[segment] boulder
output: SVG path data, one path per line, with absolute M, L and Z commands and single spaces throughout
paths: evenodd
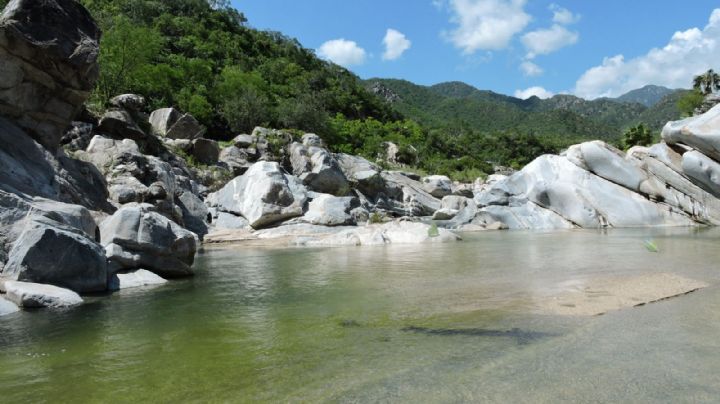
M 233 139 L 233 145 L 238 148 L 243 149 L 251 147 L 255 144 L 257 139 L 254 137 L 250 135 L 244 134 L 240 134 Z
M 413 180 L 398 172 L 391 171 L 380 173 L 385 183 L 384 193 L 389 198 L 400 203 L 399 209 L 394 212 L 403 216 L 431 216 L 436 211 L 441 208 L 441 201 L 425 191 L 425 188 L 422 183 Z
M 4 297 L 0 296 L 0 317 L 18 312 L 20 310 L 18 306 L 14 303 L 10 301 L 5 299 Z
M 482 225 L 489 229 L 526 229 L 541 230 L 564 229 L 571 229 L 576 227 L 570 222 L 551 210 L 545 209 L 532 202 L 528 202 L 518 206 L 497 206 L 499 205 L 487 206 L 479 211 L 473 223 Z
M 199 163 L 207 165 L 213 165 L 217 163 L 219 158 L 220 150 L 217 142 L 213 140 L 203 138 L 193 139 L 192 144 L 191 153 L 193 156 Z
M 166 137 L 172 127 L 180 118 L 182 114 L 174 108 L 164 108 L 153 111 L 149 117 L 149 121 L 155 134 L 159 136 Z
M 565 152 L 565 156 L 572 162 L 580 167 L 593 173 L 607 180 L 639 193 L 641 188 L 641 184 L 648 180 L 647 173 L 631 160 L 625 158 L 625 154 L 619 150 L 601 141 L 592 141 L 572 146 Z
M 109 102 L 111 106 L 131 112 L 137 113 L 142 112 L 146 105 L 146 101 L 144 97 L 134 94 L 124 94 L 113 97 Z
M 127 111 L 120 109 L 112 109 L 105 112 L 101 118 L 98 126 L 97 131 L 106 134 L 115 139 L 131 139 L 137 142 L 144 141 L 147 136 L 143 130 L 139 127 L 132 117 Z
M 322 194 L 317 196 L 309 203 L 308 210 L 302 218 L 305 222 L 318 225 L 333 226 L 352 225 L 356 224 L 355 219 L 352 214 L 352 210 L 360 206 L 359 200 L 354 197 L 337 197 L 327 194 Z
M 682 155 L 682 165 L 683 173 L 699 186 L 716 197 L 720 199 L 720 164 L 712 159 L 697 151 L 690 151 Z
M 89 13 L 79 2 L 72 0 L 17 0 L 9 3 L 0 17 L 0 75 L 3 79 L 0 84 L 0 115 L 11 118 L 40 144 L 52 151 L 56 150 L 65 129 L 77 114 L 95 86 L 99 73 L 98 63 L 100 31 Z
M 364 195 L 369 198 L 376 199 L 385 189 L 385 181 L 381 175 L 381 168 L 365 159 L 361 157 L 341 153 L 334 156 L 340 168 L 352 187 Z
M 617 227 L 632 227 L 674 225 L 681 226 L 692 225 L 693 221 L 688 216 L 665 205 L 654 203 L 641 195 L 582 169 L 565 157 L 550 155 L 546 155 L 538 158 L 517 173 L 493 185 L 489 193 L 497 190 L 496 195 L 503 195 L 503 200 L 497 199 L 492 204 L 518 207 L 529 201 L 556 213 L 568 221 L 580 227 L 591 228 L 608 226 Z M 489 198 L 483 197 L 477 198 L 486 203 Z
M 217 213 L 212 222 L 214 229 L 249 229 L 249 222 L 244 217 L 235 215 L 230 213 L 222 212 L 217 212 Z
M 252 165 L 245 174 L 232 180 L 218 192 L 209 195 L 207 199 L 211 207 L 216 207 L 220 210 L 245 217 L 253 228 L 258 229 L 295 217 L 302 216 L 307 198 L 305 188 L 297 178 L 283 173 L 278 163 L 261 161 Z
M 114 273 L 124 270 L 144 268 L 163 276 L 174 277 L 192 275 L 192 268 L 198 241 L 195 234 L 181 227 L 158 213 L 151 211 L 152 207 L 148 204 L 135 206 L 125 206 L 100 224 L 101 244 L 105 249 L 110 266 L 109 270 Z
M 457 209 L 441 208 L 434 213 L 432 217 L 433 220 L 450 220 L 454 218 L 457 214 L 460 211 Z
M 120 273 L 112 275 L 108 283 L 108 289 L 112 291 L 149 286 L 161 285 L 167 283 L 167 280 L 149 271 L 142 269 L 136 271 L 127 273 Z
M 290 160 L 293 170 L 293 174 L 299 177 L 302 182 L 311 190 L 322 193 L 326 193 L 338 196 L 342 196 L 347 195 L 350 190 L 349 184 L 338 164 L 334 157 L 325 149 L 315 146 L 308 146 L 298 143 L 293 143 L 290 147 Z M 313 137 L 307 137 L 303 138 L 310 144 L 317 144 L 318 140 Z
M 182 211 L 182 218 L 186 228 L 198 235 L 201 239 L 208 231 L 208 225 L 207 221 L 208 215 L 208 209 L 203 200 L 193 193 L 184 189 L 175 199 L 175 201 Z
M 452 182 L 447 176 L 437 175 L 433 175 L 422 178 L 423 190 L 431 195 L 436 198 L 440 199 L 448 195 L 452 194 Z
M 305 133 L 302 138 L 302 142 L 303 146 L 307 147 L 311 147 L 324 148 L 324 143 L 321 138 L 317 135 L 312 133 Z
M 94 135 L 94 125 L 86 122 L 73 121 L 63 135 L 60 142 L 64 149 L 72 151 L 85 150 L 89 144 L 90 141 Z
M 41 216 L 30 216 L 17 225 L 23 229 L 18 238 L 14 242 L 8 254 L 8 260 L 2 272 L 3 277 L 21 281 L 50 284 L 70 289 L 81 293 L 105 291 L 107 282 L 107 265 L 104 249 L 92 239 L 80 231 Z
M 167 130 L 166 137 L 172 139 L 187 139 L 192 140 L 200 138 L 204 135 L 205 129 L 194 117 L 188 114 L 184 114 Z
M 236 146 L 228 146 L 230 147 L 223 148 L 219 155 L 218 161 L 226 166 L 237 176 L 244 174 L 251 165 L 250 161 L 250 157 L 247 151 Z
M 704 114 L 678 121 L 670 122 L 666 124 L 662 131 L 662 137 L 664 141 L 670 145 L 683 144 L 696 149 L 705 155 L 717 161 L 720 161 L 720 105 L 717 105 Z
M 99 233 L 98 227 L 90 211 L 83 206 L 64 203 L 47 199 L 37 197 L 32 200 L 30 206 L 34 213 L 41 215 L 83 232 L 89 239 L 99 242 Z
M 35 283 L 12 281 L 6 281 L 4 284 L 7 299 L 21 307 L 28 308 L 63 308 L 78 305 L 83 303 L 82 298 L 76 293 L 70 290 L 50 285 Z

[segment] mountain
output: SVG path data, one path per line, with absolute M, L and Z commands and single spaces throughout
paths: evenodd
M 621 96 L 614 99 L 614 100 L 625 103 L 638 103 L 646 106 L 647 107 L 652 107 L 668 95 L 683 90 L 675 90 L 660 86 L 652 85 L 648 85 L 641 88 L 633 90 Z
M 629 127 L 642 122 L 658 131 L 669 120 L 677 119 L 680 115 L 675 104 L 682 92 L 670 90 L 650 107 L 638 102 L 629 102 L 630 96 L 621 101 L 606 98 L 594 100 L 587 100 L 570 95 L 557 95 L 545 101 L 535 96 L 525 100 L 485 90 L 480 90 L 463 82 L 448 82 L 426 87 L 402 80 L 377 78 L 364 81 L 367 88 L 376 93 L 382 93 L 386 100 L 388 94 L 392 94 L 392 105 L 405 116 L 431 127 L 458 126 L 469 126 L 481 132 L 490 132 L 514 129 L 539 134 L 581 139 L 596 138 L 610 140 L 616 139 Z M 647 87 L 634 93 L 636 97 L 651 94 L 660 94 L 660 90 Z

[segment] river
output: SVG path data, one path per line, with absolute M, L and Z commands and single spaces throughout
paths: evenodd
M 0 392 L 3 402 L 322 402 L 636 402 L 713 402 L 720 396 L 720 229 L 674 229 L 538 232 L 509 231 L 466 234 L 462 243 L 313 249 L 299 248 L 226 247 L 206 249 L 196 260 L 197 276 L 151 289 L 126 290 L 113 295 L 89 297 L 85 305 L 65 311 L 41 310 L 16 314 L 0 319 Z M 707 282 L 711 286 L 682 297 L 593 317 L 565 317 L 543 313 L 536 303 L 573 283 L 599 276 L 643 274 L 669 272 Z M 649 252 L 642 243 L 653 238 L 660 252 Z

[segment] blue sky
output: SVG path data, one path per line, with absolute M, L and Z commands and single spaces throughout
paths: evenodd
M 299 40 L 305 47 L 315 49 L 320 56 L 346 66 L 361 77 L 399 78 L 426 85 L 455 80 L 464 81 L 479 88 L 524 97 L 535 94 L 544 97 L 559 93 L 571 93 L 587 98 L 618 95 L 646 84 L 657 84 L 675 88 L 689 86 L 692 76 L 710 68 L 720 69 L 720 2 L 707 0 L 678 1 L 674 0 L 317 0 L 233 0 L 233 5 L 247 16 L 250 25 L 256 28 L 280 31 Z

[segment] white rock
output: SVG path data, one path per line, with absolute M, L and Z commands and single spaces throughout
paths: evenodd
M 20 310 L 18 306 L 14 303 L 10 301 L 5 299 L 4 297 L 0 296 L 0 317 L 18 312 Z
M 669 144 L 683 144 L 696 149 L 717 161 L 720 161 L 720 105 L 717 105 L 704 114 L 682 120 L 667 123 L 662 132 L 662 137 L 665 142 Z
M 109 290 L 118 290 L 148 286 L 159 285 L 167 283 L 168 281 L 152 272 L 142 269 L 129 273 L 119 273 L 113 276 L 113 277 L 109 283 Z
M 21 307 L 28 308 L 34 308 L 45 307 L 56 308 L 67 307 L 77 305 L 83 302 L 82 298 L 76 293 L 68 289 L 65 289 L 50 285 L 15 281 L 7 281 L 3 284 L 6 291 L 6 298 Z

